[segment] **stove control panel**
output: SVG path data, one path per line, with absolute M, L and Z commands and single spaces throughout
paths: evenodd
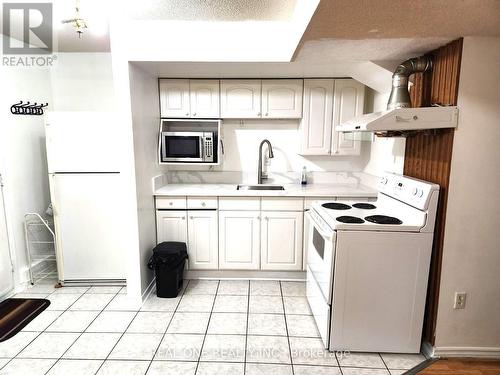
M 439 190 L 439 186 L 431 183 L 409 177 L 396 174 L 386 173 L 379 179 L 378 190 L 383 193 L 399 200 L 421 210 L 427 210 L 428 208 L 429 202 L 434 192 Z

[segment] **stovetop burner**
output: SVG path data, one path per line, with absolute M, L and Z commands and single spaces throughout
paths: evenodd
M 347 210 L 351 208 L 349 205 L 341 203 L 336 203 L 332 202 L 330 203 L 326 203 L 322 204 L 322 207 L 329 209 L 338 210 Z
M 356 203 L 352 205 L 352 206 L 359 209 L 368 209 L 366 210 L 376 209 L 376 206 L 372 204 L 368 203 Z
M 381 215 L 371 215 L 373 216 L 369 216 L 365 217 L 365 220 L 378 224 L 395 224 L 397 225 L 402 224 L 402 221 L 397 218 L 389 216 Z
M 344 223 L 356 224 L 360 224 L 364 223 L 364 220 L 360 218 L 352 216 L 340 216 L 335 219 L 338 221 Z

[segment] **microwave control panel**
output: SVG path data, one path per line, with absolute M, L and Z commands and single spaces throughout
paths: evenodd
M 205 134 L 204 139 L 205 160 L 206 161 L 213 161 L 213 139 L 212 135 L 206 135 Z

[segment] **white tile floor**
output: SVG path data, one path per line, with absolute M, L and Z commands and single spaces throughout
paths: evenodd
M 305 284 L 300 282 L 256 281 L 189 281 L 187 285 L 183 294 L 173 299 L 162 299 L 151 295 L 139 311 L 128 305 L 124 289 L 119 287 L 69 287 L 54 289 L 49 285 L 37 285 L 18 296 L 49 298 L 51 306 L 41 314 L 13 338 L 0 344 L 0 374 L 70 374 L 75 375 L 98 374 L 142 375 L 146 374 L 213 375 L 265 375 L 390 375 L 401 374 L 426 359 L 421 355 L 405 355 L 370 353 L 347 353 L 343 355 L 325 352 L 305 298 Z

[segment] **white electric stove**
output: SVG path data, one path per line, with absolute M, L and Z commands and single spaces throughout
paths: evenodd
M 395 174 L 386 174 L 379 180 L 377 200 L 372 202 L 324 201 L 314 202 L 307 216 L 311 223 L 308 235 L 309 246 L 307 262 L 307 297 L 325 347 L 330 350 L 415 353 L 420 352 L 421 336 L 434 229 L 439 190 L 438 185 Z

